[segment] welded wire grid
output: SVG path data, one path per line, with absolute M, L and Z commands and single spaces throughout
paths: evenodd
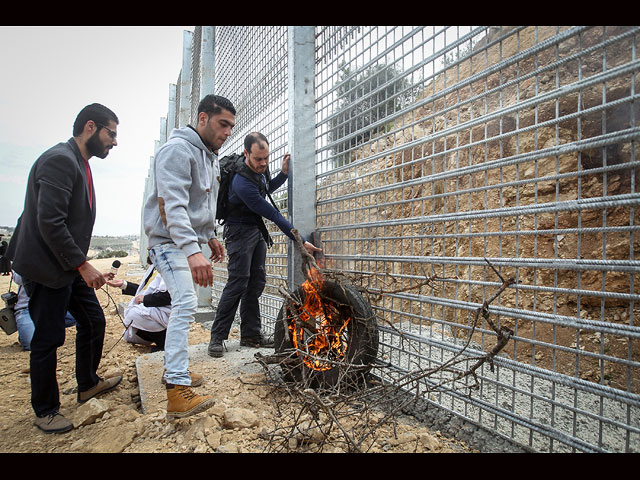
M 415 389 L 429 402 L 537 451 L 599 451 L 632 452 L 640 450 L 640 405 L 638 301 L 638 158 L 638 27 L 399 27 L 316 27 L 316 120 L 317 222 L 327 267 L 350 274 L 370 291 L 383 293 L 370 299 L 379 318 L 380 340 L 379 362 L 391 375 L 437 368 L 461 353 L 466 361 L 424 379 Z M 215 92 L 231 99 L 238 110 L 236 128 L 220 154 L 240 152 L 245 134 L 261 130 L 271 140 L 271 172 L 278 173 L 288 140 L 287 55 L 287 27 L 216 26 Z M 267 258 L 268 283 L 261 300 L 264 328 L 271 329 L 282 302 L 277 286 L 286 283 L 287 238 L 270 225 L 275 244 Z M 487 362 L 475 374 L 452 384 L 451 377 L 469 368 L 497 343 L 493 325 L 508 328 L 514 333 L 491 367 Z M 214 305 L 226 281 L 226 265 L 215 265 Z M 509 277 L 516 281 L 488 305 L 488 320 L 477 313 Z M 286 216 L 287 200 L 285 189 L 275 194 Z
M 640 348 L 638 263 L 638 151 L 638 27 L 408 27 L 316 27 L 316 121 L 317 222 L 328 267 L 351 274 L 370 290 L 392 292 L 371 300 L 380 320 L 380 361 L 398 374 L 441 366 L 470 342 L 462 357 L 468 361 L 428 379 L 419 387 L 428 401 L 538 451 L 595 451 L 636 452 L 640 450 Z M 454 384 L 446 382 L 495 346 L 497 333 L 477 311 L 502 285 L 502 278 L 516 281 L 488 306 L 489 320 L 514 332 L 509 342 L 494 361 Z M 408 289 L 428 277 L 432 286 Z
M 215 93 L 231 100 L 237 110 L 236 123 L 232 135 L 225 143 L 219 153 L 220 158 L 230 153 L 243 153 L 245 135 L 255 131 L 261 132 L 268 138 L 270 149 L 269 170 L 274 178 L 282 168 L 282 159 L 288 148 L 287 67 L 287 28 L 283 26 L 217 26 L 216 31 L 215 54 Z M 266 264 L 267 284 L 260 300 L 263 329 L 266 333 L 272 332 L 276 318 L 282 303 L 282 298 L 278 291 L 278 286 L 287 286 L 287 257 L 288 239 L 271 222 L 266 222 L 275 245 L 268 250 Z M 217 305 L 227 279 L 226 262 L 214 264 L 214 284 L 212 298 L 213 306 Z M 287 216 L 287 183 L 271 196 L 283 215 Z

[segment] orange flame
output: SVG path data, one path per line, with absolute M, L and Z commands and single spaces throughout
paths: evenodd
M 291 321 L 288 326 L 294 347 L 309 354 L 309 357 L 303 356 L 302 360 L 309 368 L 319 371 L 330 370 L 333 366 L 332 361 L 339 361 L 343 359 L 347 350 L 346 328 L 351 318 L 339 310 L 335 304 L 329 300 L 324 301 L 319 294 L 324 284 L 324 278 L 321 272 L 314 268 L 309 271 L 308 279 L 301 285 L 305 293 L 304 304 L 297 306 L 297 316 L 301 322 Z

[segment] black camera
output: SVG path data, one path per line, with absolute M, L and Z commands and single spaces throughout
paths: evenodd
M 17 302 L 18 296 L 15 292 L 10 292 L 0 295 L 6 306 L 6 307 L 0 310 L 0 328 L 8 335 L 10 335 L 17 331 L 17 327 L 14 312 L 14 307 Z
M 18 297 L 17 293 L 11 291 L 1 295 L 0 296 L 4 302 L 7 308 L 11 308 L 17 303 Z

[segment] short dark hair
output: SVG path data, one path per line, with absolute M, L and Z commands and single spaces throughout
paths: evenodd
M 83 108 L 77 116 L 73 126 L 73 136 L 79 136 L 82 132 L 87 121 L 92 120 L 98 125 L 105 126 L 110 121 L 114 121 L 117 125 L 119 121 L 115 113 L 108 108 L 98 103 L 93 103 Z
M 198 115 L 204 112 L 209 116 L 218 114 L 224 109 L 230 112 L 235 115 L 236 111 L 234 106 L 231 101 L 224 97 L 217 95 L 209 94 L 204 97 L 199 103 L 198 108 Z
M 258 132 L 252 132 L 245 137 L 244 142 L 244 147 L 250 154 L 252 145 L 256 143 L 263 142 L 269 145 L 269 143 L 267 139 L 262 133 Z

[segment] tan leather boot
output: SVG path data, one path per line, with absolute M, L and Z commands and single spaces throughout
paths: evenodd
M 191 380 L 191 387 L 196 387 L 202 385 L 204 381 L 204 376 L 194 372 L 189 372 L 189 373 Z M 165 371 L 167 370 L 163 371 L 163 376 L 161 380 L 161 384 L 166 384 L 166 381 L 164 377 L 164 376 Z
M 182 385 L 178 385 L 166 384 L 167 396 L 167 419 L 170 420 L 190 416 L 205 410 L 213 406 L 214 402 L 213 398 L 209 395 L 200 395 L 194 392 L 190 386 Z

